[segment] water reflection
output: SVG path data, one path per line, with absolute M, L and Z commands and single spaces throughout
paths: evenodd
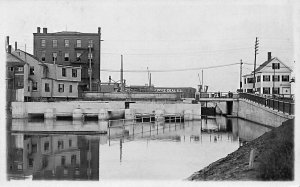
M 138 123 L 134 121 L 68 121 L 54 120 L 36 121 L 13 119 L 11 123 L 11 130 L 8 134 L 7 144 L 8 148 L 8 179 L 57 180 L 88 180 L 111 179 L 184 179 L 194 172 L 237 149 L 241 142 L 248 141 L 259 136 L 271 129 L 240 119 L 229 119 L 219 116 L 197 121 L 187 121 L 183 123 L 164 123 L 160 122 Z

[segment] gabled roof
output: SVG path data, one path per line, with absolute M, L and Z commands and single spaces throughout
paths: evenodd
M 14 55 L 10 53 L 6 53 L 6 59 L 7 65 L 13 66 L 17 66 L 24 65 L 27 63 L 25 62 L 21 59 Z
M 291 71 L 293 70 L 288 66 L 285 64 L 280 60 L 276 57 L 272 58 L 271 59 L 266 61 L 257 68 L 256 68 L 255 72 L 258 72 L 268 65 L 268 64 L 274 60 L 277 60 L 287 68 Z M 253 74 L 253 70 L 252 73 L 250 74 Z

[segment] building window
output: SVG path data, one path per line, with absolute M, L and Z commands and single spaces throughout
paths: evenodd
M 45 92 L 50 92 L 50 90 L 49 83 L 45 83 Z
M 65 77 L 66 77 L 66 68 L 62 68 L 62 76 Z
M 8 71 L 14 71 L 14 68 L 12 67 L 8 67 Z
M 88 42 L 88 46 L 92 48 L 93 46 L 93 40 L 89 40 Z
M 76 47 L 81 47 L 81 41 L 82 40 L 78 39 L 76 41 Z
M 55 51 L 52 55 L 52 58 L 53 62 L 57 62 L 57 53 Z
M 33 82 L 32 85 L 32 91 L 37 91 L 37 82 Z
M 77 61 L 81 61 L 81 57 L 80 59 L 81 53 L 76 53 L 76 59 Z
M 246 84 L 246 77 L 244 80 L 244 84 Z
M 72 140 L 69 140 L 69 147 L 72 147 Z
M 257 92 L 260 93 L 261 93 L 261 88 L 257 88 Z
M 69 85 L 69 92 L 72 93 L 72 85 Z
M 45 61 L 46 52 L 44 51 L 42 51 L 41 60 L 42 62 L 46 62 Z
M 58 147 L 57 147 L 59 150 L 64 149 L 64 144 L 63 140 L 59 140 L 57 144 Z
M 277 82 L 281 81 L 280 80 L 280 76 L 278 75 L 273 76 L 275 75 L 272 76 L 272 81 Z
M 261 82 L 261 76 L 257 76 L 257 82 Z
M 46 40 L 45 39 L 41 39 L 41 47 L 46 47 Z
M 263 75 L 263 81 L 265 82 L 269 82 L 270 80 L 270 75 Z
M 253 78 L 247 78 L 247 83 L 253 83 Z
M 32 153 L 37 153 L 37 144 L 32 144 Z
M 44 151 L 49 151 L 49 142 L 45 142 L 44 145 Z
M 274 87 L 272 90 L 272 94 L 279 94 L 280 90 L 280 88 L 278 87 Z
M 64 59 L 65 61 L 69 61 L 69 53 L 65 53 Z
M 30 66 L 30 75 L 34 75 L 34 67 L 32 66 Z
M 33 158 L 29 158 L 28 161 L 28 165 L 29 167 L 33 167 L 33 160 L 34 162 Z
M 57 40 L 56 39 L 52 41 L 53 47 L 54 48 L 58 47 L 57 46 Z
M 65 47 L 69 47 L 69 40 L 64 40 L 65 43 Z
M 282 82 L 289 82 L 289 75 L 282 75 Z
M 272 63 L 272 69 L 280 69 L 280 63 Z
M 64 84 L 58 84 L 58 92 L 64 92 Z
M 263 94 L 270 94 L 270 87 L 263 87 Z
M 77 69 L 72 69 L 72 77 L 77 77 Z
M 71 164 L 74 165 L 76 164 L 76 155 L 72 155 L 71 158 Z
M 61 165 L 64 166 L 65 164 L 66 159 L 65 156 L 61 156 Z

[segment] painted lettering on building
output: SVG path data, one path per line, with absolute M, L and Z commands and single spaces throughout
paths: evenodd
M 178 89 L 166 88 L 155 88 L 155 92 L 165 92 L 172 93 L 183 92 L 182 89 Z

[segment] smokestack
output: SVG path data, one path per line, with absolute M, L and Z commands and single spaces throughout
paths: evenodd
M 101 27 L 98 27 L 98 34 L 101 34 Z
M 9 45 L 9 36 L 7 36 L 6 43 L 7 41 L 7 45 Z
M 111 82 L 111 76 L 109 76 L 109 85 Z
M 268 61 L 271 60 L 272 56 L 271 57 L 271 52 L 268 52 Z
M 11 53 L 11 45 L 8 45 L 8 53 Z
M 43 34 L 47 34 L 47 28 L 43 28 Z
M 40 33 L 40 27 L 37 27 L 37 33 Z
M 15 40 L 15 52 L 17 49 L 17 42 Z

